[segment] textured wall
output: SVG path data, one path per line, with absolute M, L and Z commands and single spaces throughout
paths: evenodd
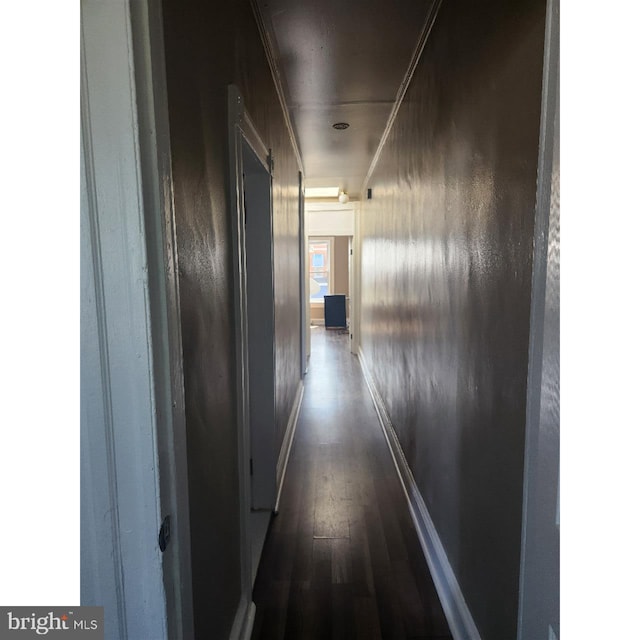
M 543 0 L 472 2 L 468 0 L 448 0 L 444 2 L 369 186 L 373 188 L 373 200 L 364 202 L 362 216 L 362 347 L 424 500 L 427 505 L 483 640 L 503 640 L 516 637 L 530 296 L 545 4 Z
M 193 572 L 194 618 L 196 637 L 227 638 L 240 594 L 239 501 L 238 495 L 232 259 L 228 183 L 226 91 L 229 83 L 237 84 L 265 145 L 273 149 L 275 163 L 273 188 L 276 307 L 276 411 L 281 434 L 285 428 L 299 378 L 298 213 L 298 170 L 255 21 L 248 2 L 223 2 L 165 0 L 163 4 L 177 240 L 184 363 Z

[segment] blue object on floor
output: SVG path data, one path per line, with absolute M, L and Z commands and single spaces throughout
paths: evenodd
M 325 328 L 346 328 L 346 296 L 341 294 L 342 295 L 324 295 L 324 306 Z

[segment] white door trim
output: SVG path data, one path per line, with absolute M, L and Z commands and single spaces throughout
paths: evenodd
M 160 100 L 164 71 L 154 58 L 151 34 L 162 36 L 158 0 L 143 0 L 133 8 L 128 0 L 113 0 L 107 3 L 83 1 L 81 24 L 82 235 L 81 364 L 81 603 L 105 606 L 105 638 L 192 638 L 188 512 L 166 512 L 172 502 L 165 488 L 177 482 L 186 471 L 180 453 L 182 433 L 173 428 L 179 412 L 162 417 L 166 404 L 175 401 L 182 409 L 180 384 L 173 385 L 169 363 L 176 363 L 177 296 L 158 259 L 165 257 L 154 234 L 163 230 L 162 213 L 172 212 L 170 198 L 163 199 L 154 188 L 168 176 L 168 148 L 156 146 L 156 118 L 166 118 L 166 100 Z M 173 525 L 167 553 L 163 554 L 158 545 L 159 529 L 164 515 L 170 515 Z M 142 124 L 151 127 L 141 135 Z M 176 590 L 176 579 L 185 584 Z
M 190 640 L 194 635 L 186 425 L 177 248 L 169 124 L 162 8 L 160 0 L 138 0 L 130 4 L 139 127 L 140 157 L 145 214 L 152 332 L 157 413 L 157 435 L 162 517 L 170 516 L 170 541 L 163 555 L 163 569 L 167 606 L 168 637 L 178 640 Z
M 351 299 L 350 331 L 351 339 L 351 353 L 358 355 L 360 348 L 360 321 L 361 299 L 361 231 L 360 227 L 361 223 L 361 212 L 362 206 L 359 202 L 354 205 L 354 233 L 352 241 L 351 269 L 352 287 L 350 291 Z
M 236 376 L 240 513 L 241 575 L 241 591 L 231 635 L 232 639 L 250 636 L 256 606 L 251 602 L 253 581 L 250 512 L 252 504 L 251 481 L 249 461 L 251 454 L 251 437 L 249 339 L 250 332 L 248 308 L 247 235 L 245 227 L 245 208 L 243 147 L 248 144 L 249 150 L 263 166 L 271 180 L 272 159 L 245 110 L 243 100 L 236 85 L 230 85 L 228 89 L 229 192 L 230 196 L 233 261 L 234 271 L 234 306 L 235 336 L 237 371 Z M 273 492 L 270 508 L 274 508 L 276 497 L 276 459 L 275 450 L 271 452 L 273 460 Z M 274 322 L 272 308 L 269 314 L 270 322 Z M 273 397 L 274 407 L 273 423 L 275 427 L 275 397 Z M 269 226 L 273 211 L 269 210 Z M 272 226 L 269 237 L 272 244 Z
M 308 255 L 305 228 L 305 213 L 304 190 L 303 173 L 299 171 L 299 178 L 298 182 L 299 186 L 299 250 L 300 260 L 299 264 L 300 278 L 300 365 L 301 369 L 300 376 L 302 380 L 307 372 L 308 364 L 307 341 L 307 334 L 309 321 L 308 316 L 308 307 L 309 307 L 307 290 L 308 284 L 307 265 L 306 260 Z
M 240 506 L 241 592 L 231 636 L 233 639 L 242 637 L 243 631 L 252 619 L 252 600 L 251 541 L 249 523 L 249 513 L 251 500 L 250 489 L 249 457 L 250 451 L 249 423 L 248 374 L 248 340 L 244 211 L 244 200 L 242 186 L 242 134 L 241 125 L 244 108 L 242 99 L 236 87 L 231 85 L 228 90 L 228 136 L 230 165 L 229 186 L 231 205 L 231 220 L 234 290 L 234 318 L 236 361 L 236 388 L 237 400 L 236 405 L 238 432 L 238 463 Z

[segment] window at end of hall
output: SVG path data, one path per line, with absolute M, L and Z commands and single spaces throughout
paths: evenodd
M 309 239 L 309 246 L 310 303 L 324 303 L 324 295 L 331 295 L 331 274 L 330 270 L 331 266 L 330 245 L 329 239 Z

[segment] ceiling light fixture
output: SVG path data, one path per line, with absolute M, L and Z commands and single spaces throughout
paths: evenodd
M 344 130 L 348 128 L 350 126 L 349 123 L 343 122 L 337 122 L 332 125 L 333 128 L 337 130 Z
M 307 187 L 305 190 L 305 198 L 330 198 L 339 196 L 340 191 L 339 186 L 333 187 Z
M 347 193 L 346 193 L 342 190 L 338 198 L 339 203 L 344 204 L 348 203 L 349 201 L 349 197 Z

